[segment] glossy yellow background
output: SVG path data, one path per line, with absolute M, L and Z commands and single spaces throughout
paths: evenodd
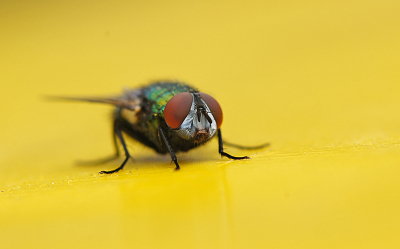
M 0 1 L 0 80 L 1 84 L 0 163 L 0 248 L 329 248 L 394 248 L 400 246 L 400 84 L 400 1 L 155 1 Z M 128 142 L 133 158 L 122 172 L 112 175 L 100 175 L 96 172 L 117 168 L 123 159 L 98 166 L 77 166 L 75 161 L 101 158 L 113 152 L 111 132 L 111 107 L 105 105 L 44 101 L 43 95 L 102 96 L 120 93 L 124 86 L 137 87 L 156 79 L 182 79 L 216 98 L 224 110 L 223 136 L 226 140 L 246 145 L 271 142 L 271 148 L 254 151 L 243 151 L 227 147 L 226 151 L 234 155 L 250 155 L 252 160 L 230 161 L 218 155 L 216 141 L 178 157 L 182 170 L 175 172 L 168 156 L 161 156 L 133 141 Z

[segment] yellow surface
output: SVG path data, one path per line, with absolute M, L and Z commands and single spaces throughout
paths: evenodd
M 0 248 L 331 248 L 398 248 L 400 244 L 400 67 L 400 1 L 38 1 L 0 1 L 0 79 L 1 85 L 0 162 Z M 271 148 L 249 152 L 227 147 L 228 154 L 252 156 L 248 161 L 231 161 L 218 157 L 216 140 L 197 150 L 178 155 L 182 170 L 175 172 L 168 156 L 161 156 L 133 141 L 128 142 L 134 159 L 122 172 L 109 176 L 96 173 L 116 168 L 122 160 L 98 166 L 77 166 L 76 161 L 100 158 L 112 154 L 110 107 L 96 104 L 51 102 L 43 101 L 42 95 L 99 96 L 120 93 L 124 86 L 139 87 L 152 79 L 181 78 L 217 98 L 224 111 L 223 134 L 226 140 L 246 145 L 271 142 Z

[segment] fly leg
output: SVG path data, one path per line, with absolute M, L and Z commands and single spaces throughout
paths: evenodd
M 225 141 L 224 140 L 224 145 L 240 149 L 245 150 L 255 150 L 264 148 L 270 146 L 270 143 L 265 143 L 260 145 L 254 146 L 244 146 L 232 143 Z
M 230 159 L 238 160 L 247 159 L 251 159 L 248 156 L 238 157 L 233 156 L 223 151 L 223 142 L 222 138 L 221 129 L 218 129 L 218 134 L 219 148 L 219 152 L 221 155 L 222 156 L 228 157 Z
M 119 154 L 119 149 L 118 149 L 116 137 L 119 139 L 123 147 L 125 154 L 126 157 L 122 164 L 117 168 L 115 170 L 107 171 L 102 171 L 99 173 L 104 174 L 111 174 L 117 172 L 123 168 L 129 159 L 130 157 L 129 151 L 128 150 L 124 139 L 122 135 L 121 128 L 118 120 L 115 120 L 114 123 L 114 141 L 116 150 L 116 154 L 115 157 L 118 157 L 120 153 Z
M 172 148 L 172 147 L 165 134 L 161 127 L 159 129 L 159 133 L 160 133 L 163 140 L 171 156 L 172 162 L 173 160 L 176 166 L 175 170 L 179 170 L 180 168 L 179 164 L 178 163 L 177 158 Z

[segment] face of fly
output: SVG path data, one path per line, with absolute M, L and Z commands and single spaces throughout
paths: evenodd
M 164 118 L 169 127 L 181 137 L 187 140 L 194 140 L 194 142 L 198 144 L 206 141 L 213 137 L 222 124 L 222 111 L 220 106 L 216 100 L 209 95 L 202 93 L 184 92 L 176 95 L 169 100 L 164 110 Z

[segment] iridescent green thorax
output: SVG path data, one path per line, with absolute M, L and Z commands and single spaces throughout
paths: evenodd
M 144 96 L 152 103 L 151 110 L 152 113 L 161 116 L 159 117 L 164 117 L 163 114 L 166 105 L 169 100 L 175 95 L 182 92 L 197 92 L 197 90 L 187 85 L 180 83 L 172 83 L 158 82 L 144 89 Z
M 133 102 L 139 101 L 141 107 L 134 111 L 124 110 L 124 108 L 118 108 L 115 114 L 117 119 L 119 117 L 126 122 L 126 128 L 125 132 L 130 132 L 130 136 L 151 147 L 160 153 L 167 153 L 167 149 L 160 142 L 159 129 L 164 126 L 167 135 L 169 139 L 173 132 L 169 130 L 164 118 L 164 110 L 167 103 L 172 97 L 179 93 L 186 92 L 197 92 L 196 89 L 183 83 L 175 82 L 157 82 L 145 87 L 128 93 Z M 174 146 L 176 151 L 182 151 L 182 149 Z

